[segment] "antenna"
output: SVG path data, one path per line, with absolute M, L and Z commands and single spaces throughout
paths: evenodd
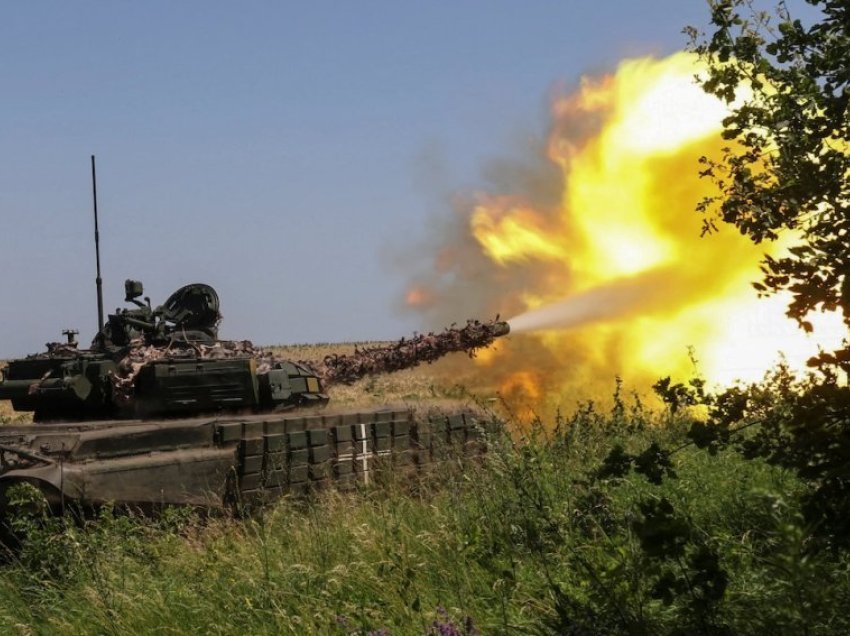
M 91 158 L 93 197 L 94 216 L 95 238 L 96 264 L 97 270 L 96 280 L 98 315 L 98 334 L 102 331 L 104 326 L 103 313 L 103 307 L 102 284 L 99 248 L 99 237 L 96 182 L 95 157 L 93 154 Z

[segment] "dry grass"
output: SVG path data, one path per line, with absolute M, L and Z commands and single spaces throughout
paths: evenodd
M 11 407 L 11 403 L 8 401 L 0 401 L 0 421 L 4 421 L 4 422 L 14 414 L 14 412 Z
M 0 423 L 32 423 L 32 413 L 20 413 L 16 412 L 12 409 L 11 402 L 6 400 L 0 400 Z
M 439 404 L 447 400 L 480 400 L 485 402 L 495 398 L 495 388 L 482 384 L 471 361 L 461 354 L 452 354 L 437 362 L 394 373 L 366 378 L 351 385 L 336 385 L 328 388 L 332 405 L 344 407 L 371 407 L 389 403 L 415 405 L 425 402 Z M 341 355 L 352 354 L 356 347 L 360 348 L 390 344 L 383 342 L 363 342 L 359 343 L 330 343 L 283 345 L 269 348 L 278 356 L 295 360 L 319 361 L 328 355 Z
M 0 400 L 0 424 L 9 423 L 32 423 L 32 413 L 19 413 L 13 410 L 11 402 L 7 400 Z M 4 368 L 6 364 L 6 360 L 0 360 L 0 369 Z

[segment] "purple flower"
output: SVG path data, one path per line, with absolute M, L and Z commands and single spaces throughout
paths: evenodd
M 462 628 L 456 625 L 450 618 L 447 611 L 442 607 L 438 607 L 437 612 L 443 618 L 434 620 L 429 631 L 429 636 L 479 636 L 479 633 L 474 626 L 472 618 L 468 616 L 464 619 Z

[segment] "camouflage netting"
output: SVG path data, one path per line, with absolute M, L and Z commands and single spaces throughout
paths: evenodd
M 297 361 L 313 370 L 325 385 L 336 383 L 349 384 L 369 375 L 383 374 L 414 367 L 424 362 L 430 363 L 450 353 L 463 351 L 473 358 L 477 349 L 489 346 L 500 335 L 504 334 L 505 324 L 496 320 L 485 323 L 470 319 L 464 328 L 447 328 L 440 334 L 430 333 L 400 340 L 389 346 L 358 349 L 351 355 L 330 355 L 319 361 Z M 253 357 L 257 362 L 257 374 L 267 373 L 279 360 L 269 351 L 256 347 L 249 341 L 218 341 L 212 345 L 176 341 L 167 347 L 148 345 L 140 339 L 132 342 L 126 354 L 118 363 L 118 373 L 111 376 L 114 402 L 123 405 L 132 401 L 135 380 L 140 370 L 147 364 L 161 360 L 220 359 L 239 357 Z
M 504 324 L 494 320 L 486 323 L 475 320 L 469 320 L 464 328 L 448 328 L 439 334 L 431 333 L 424 335 L 418 335 L 411 339 L 402 339 L 391 346 L 356 349 L 353 355 L 329 355 L 319 364 L 306 363 L 314 369 L 325 384 L 337 383 L 351 383 L 367 376 L 388 373 L 414 367 L 424 362 L 430 363 L 450 353 L 463 351 L 473 358 L 477 349 L 487 347 L 503 332 Z
M 118 363 L 118 373 L 111 376 L 113 388 L 113 401 L 118 404 L 128 404 L 132 399 L 135 380 L 140 370 L 147 364 L 161 360 L 212 359 L 221 359 L 239 357 L 252 357 L 258 360 L 258 372 L 267 372 L 274 362 L 271 354 L 258 349 L 249 341 L 218 341 L 211 345 L 182 342 L 178 341 L 167 347 L 146 344 L 140 339 L 132 342 L 126 354 Z

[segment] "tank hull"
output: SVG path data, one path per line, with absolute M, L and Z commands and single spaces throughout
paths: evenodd
M 414 473 L 457 453 L 482 453 L 483 418 L 471 411 L 448 413 L 436 411 L 419 415 L 410 409 L 389 407 L 378 410 L 339 412 L 293 412 L 274 414 L 154 421 L 146 420 L 7 426 L 0 428 L 0 492 L 21 481 L 38 486 L 54 508 L 100 505 L 110 503 L 146 508 L 167 505 L 186 505 L 216 508 L 266 501 L 288 494 L 300 494 L 332 485 L 344 489 L 371 482 L 380 471 L 398 469 Z

